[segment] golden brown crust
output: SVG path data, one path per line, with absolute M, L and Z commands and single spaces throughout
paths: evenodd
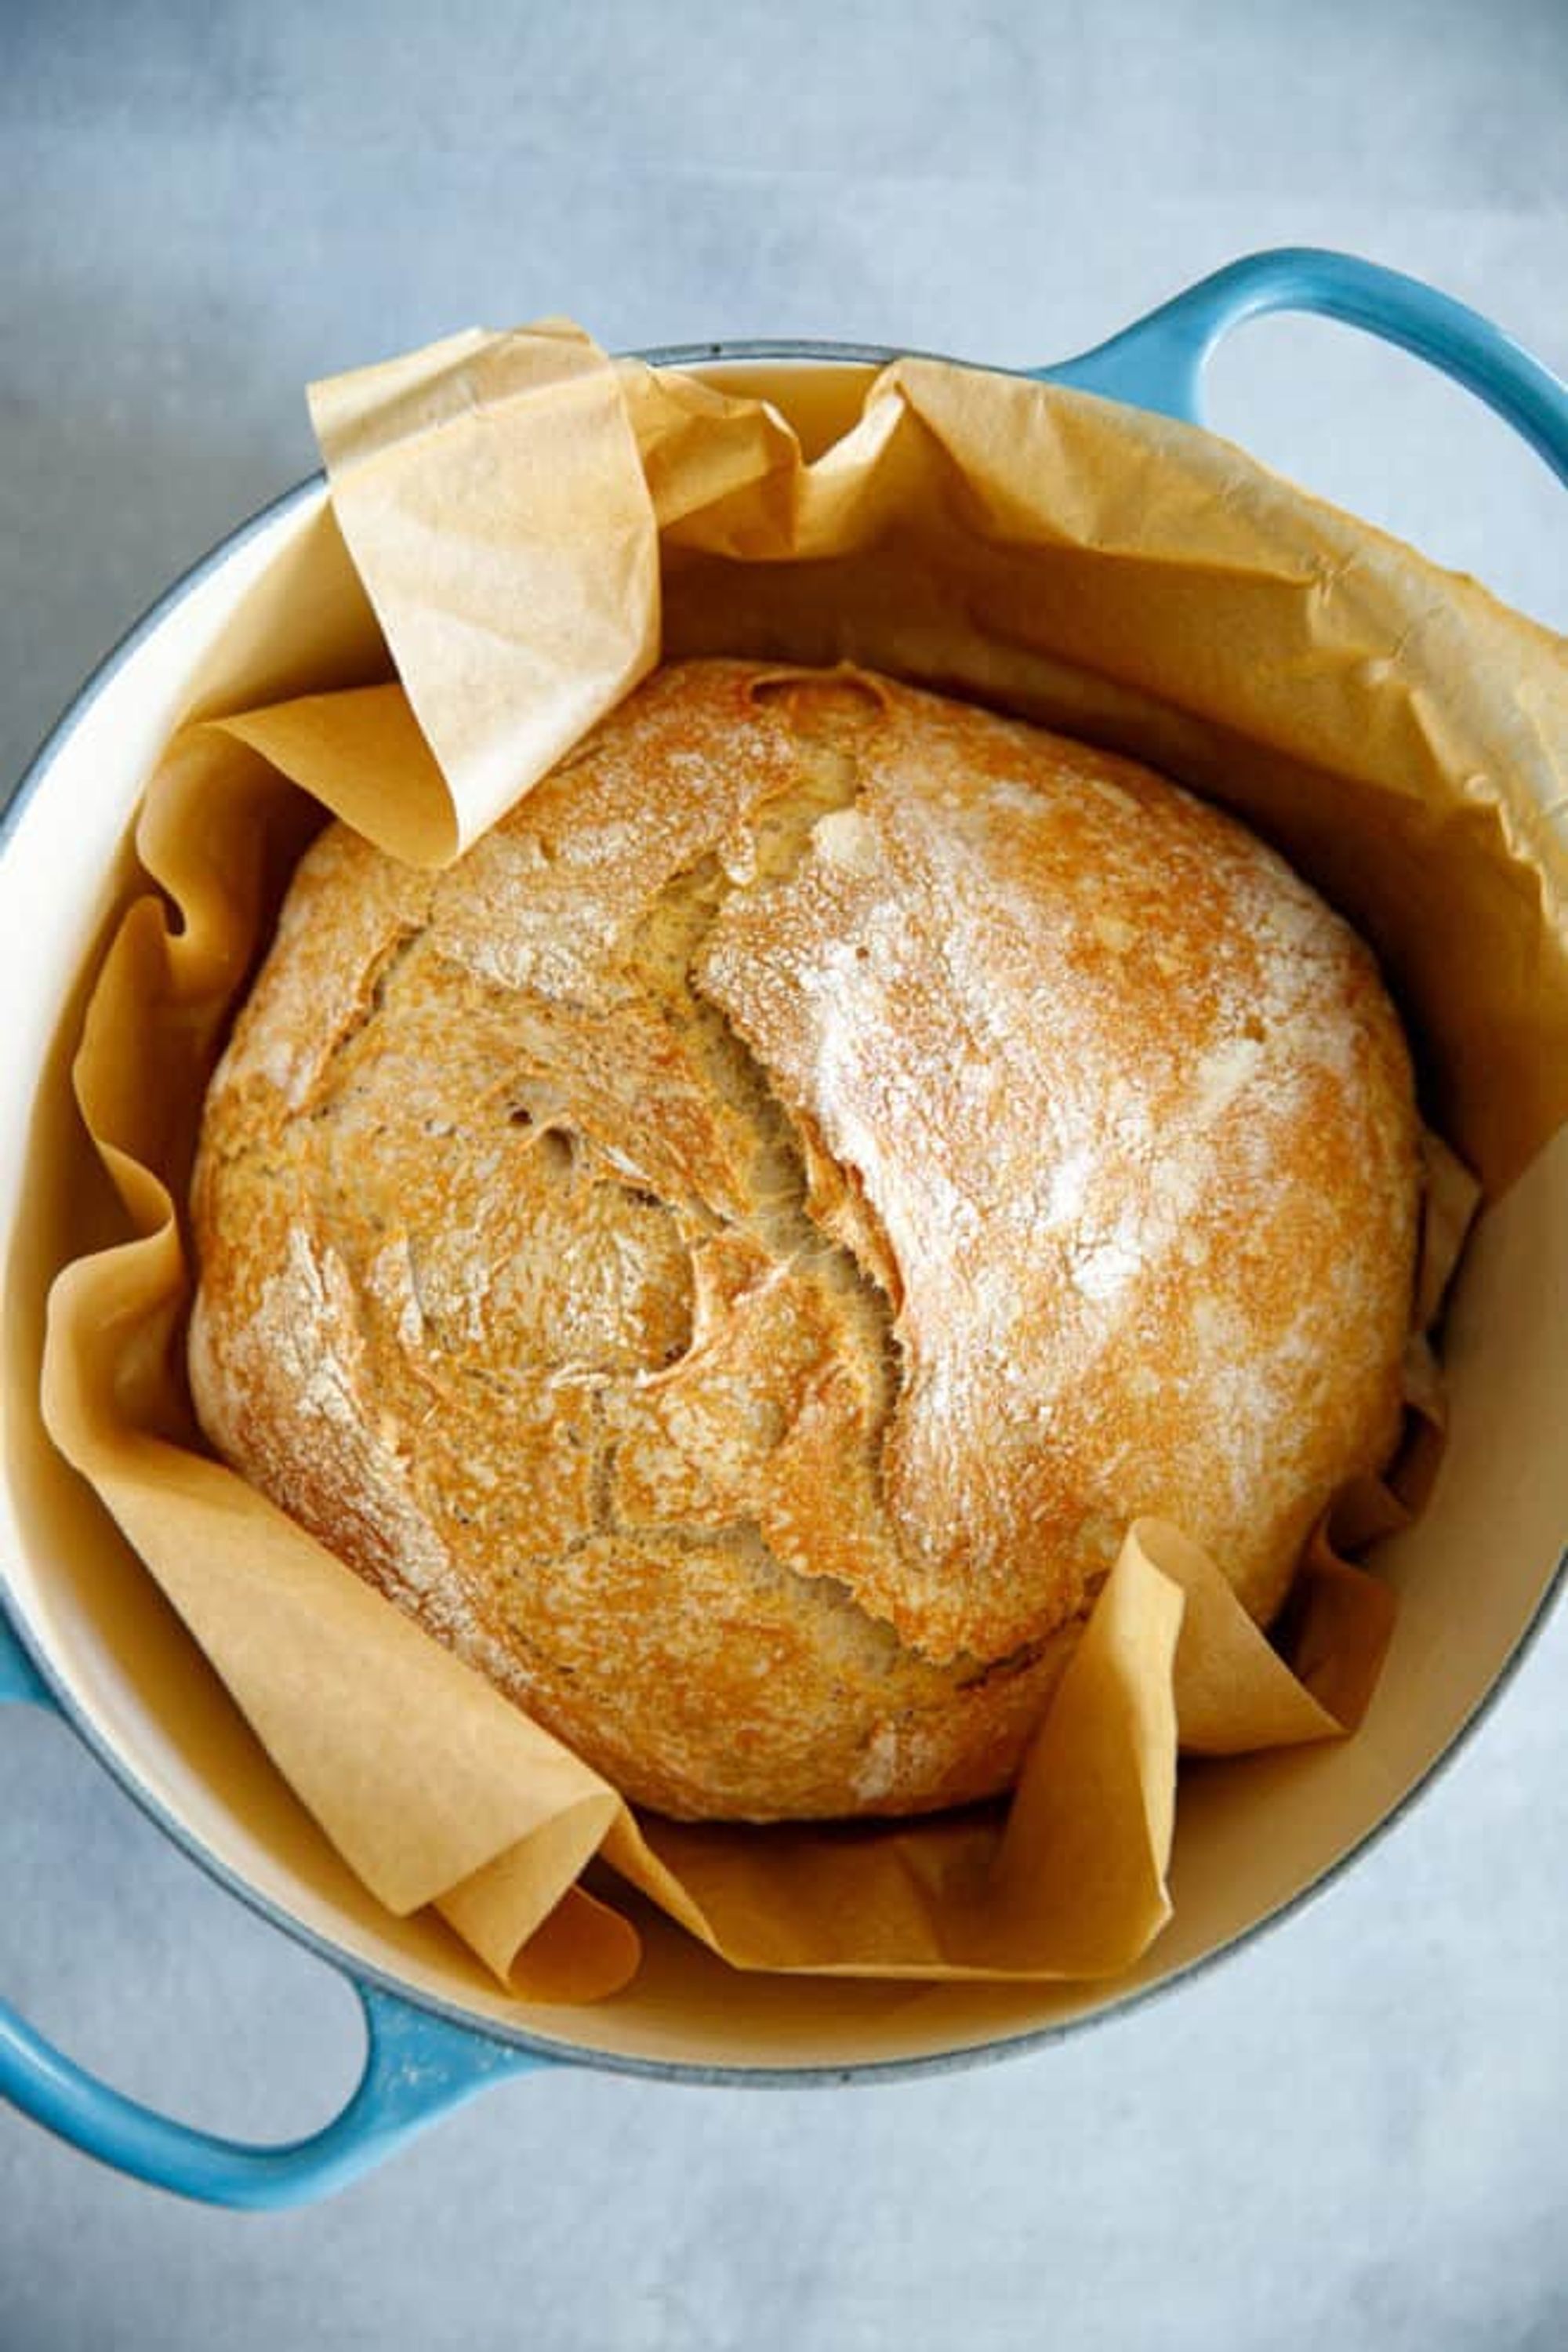
M 420 877 L 334 826 L 309 852 L 208 1101 L 193 1201 L 201 1278 L 189 1361 L 203 1426 L 232 1463 L 639 1800 L 676 1813 L 763 1818 L 912 1810 L 1005 1786 L 1131 1516 L 1159 1510 L 1213 1549 L 1256 1616 L 1273 1613 L 1309 1525 L 1338 1484 L 1384 1459 L 1394 1433 L 1415 1239 L 1415 1129 L 1406 1052 L 1369 955 L 1281 863 L 1237 826 L 1130 762 L 878 678 L 703 661 L 660 671 L 453 870 Z

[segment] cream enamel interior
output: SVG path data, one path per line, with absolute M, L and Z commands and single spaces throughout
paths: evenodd
M 738 1976 L 650 1913 L 645 1969 L 627 1992 L 592 2009 L 531 2008 L 505 2000 L 438 1920 L 393 1921 L 361 1888 L 290 1794 L 96 1500 L 47 1447 L 35 1404 L 44 1290 L 62 1258 L 112 1233 L 104 1190 L 79 1148 L 68 1065 L 89 971 L 131 879 L 126 831 L 158 749 L 179 719 L 373 674 L 380 648 L 374 624 L 318 489 L 255 528 L 173 603 L 57 742 L 0 862 L 0 999 L 7 1007 L 0 1097 L 12 1146 L 0 1174 L 6 1266 L 0 1549 L 6 1601 L 79 1711 L 132 1782 L 203 1850 L 268 1902 L 346 1957 L 473 2016 L 573 2050 L 637 2061 L 768 2069 L 905 2062 L 1028 2034 L 1121 2001 L 1213 1953 L 1307 1888 L 1358 1844 L 1440 1757 L 1500 1675 L 1552 1581 L 1568 1521 L 1568 1133 L 1482 1219 L 1461 1273 L 1447 1343 L 1453 1434 L 1436 1493 L 1419 1528 L 1384 1546 L 1380 1563 L 1403 1596 L 1392 1652 L 1368 1722 L 1345 1744 L 1184 1772 L 1173 1882 L 1176 1918 L 1139 1970 L 1109 1987 L 870 1984 Z M 831 439 L 869 373 L 860 366 L 749 362 L 721 370 L 727 384 L 765 392 L 792 415 L 810 448 Z

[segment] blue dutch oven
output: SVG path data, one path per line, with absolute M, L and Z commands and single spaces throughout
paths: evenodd
M 1025 2050 L 1142 2000 L 1215 1959 L 1318 1889 L 1409 1801 L 1499 1687 L 1560 1578 L 1568 1470 L 1543 1475 L 1509 1560 L 1490 1563 L 1484 1602 L 1466 1592 L 1462 1641 L 1442 1642 L 1445 1576 L 1432 1539 L 1385 1675 L 1375 1731 L 1312 1759 L 1259 1757 L 1184 1790 L 1174 1871 L 1175 1920 L 1142 1965 L 1112 1987 L 852 1984 L 736 1974 L 651 1916 L 644 1968 L 626 1993 L 585 2010 L 509 2001 L 434 1919 L 392 1920 L 364 1894 L 278 1781 L 90 1497 L 78 1491 L 17 1399 L 36 1369 L 42 1288 L 60 1252 L 51 1203 L 18 1168 L 5 1174 L 6 1346 L 14 1357 L 0 1512 L 0 1697 L 58 1710 L 147 1814 L 233 1893 L 347 1974 L 363 2004 L 369 2045 L 362 2078 L 343 2111 L 312 2137 L 276 2147 L 241 2145 L 172 2121 L 86 2074 L 0 2002 L 0 2093 L 88 2155 L 197 2200 L 253 2209 L 302 2203 L 338 2188 L 485 2086 L 550 2063 L 583 2063 L 689 2079 L 840 2083 Z M 156 604 L 84 688 L 21 782 L 0 835 L 0 935 L 12 960 L 0 1114 L 9 1133 L 65 1136 L 70 1117 L 63 1040 L 110 901 L 105 891 L 146 775 L 171 728 L 197 706 L 256 704 L 350 650 L 372 625 L 325 515 L 325 486 L 317 476 L 239 528 Z M 1292 309 L 1338 319 L 1420 355 L 1496 409 L 1568 482 L 1568 390 L 1509 339 L 1469 310 L 1410 278 L 1334 253 L 1287 248 L 1237 261 L 1087 354 L 1033 373 L 1041 379 L 1197 424 L 1205 362 L 1227 331 L 1260 313 Z M 1485 1399 L 1511 1378 L 1527 1399 L 1531 1349 L 1562 1345 L 1531 1297 L 1568 1279 L 1568 1152 L 1552 1146 L 1483 1223 L 1456 1308 L 1455 1446 L 1473 1422 L 1479 1459 L 1490 1443 Z M 763 389 L 819 438 L 892 352 L 837 345 L 771 341 L 657 352 L 650 358 Z M 1515 1397 L 1514 1459 L 1561 1460 L 1555 1430 L 1521 1428 Z

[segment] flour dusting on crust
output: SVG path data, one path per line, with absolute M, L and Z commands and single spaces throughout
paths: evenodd
M 266 966 L 210 1093 L 193 1204 L 203 1277 L 190 1349 L 193 1389 L 208 1435 L 239 1469 L 637 1798 L 675 1813 L 761 1818 L 919 1810 L 1005 1786 L 1131 1516 L 1163 1512 L 1212 1549 L 1259 1619 L 1277 1607 L 1308 1527 L 1336 1486 L 1381 1462 L 1394 1436 L 1415 1245 L 1415 1128 L 1406 1054 L 1369 954 L 1279 858 L 1234 824 L 1131 762 L 879 678 L 703 661 L 659 672 L 448 873 L 415 876 L 334 826 L 306 855 Z

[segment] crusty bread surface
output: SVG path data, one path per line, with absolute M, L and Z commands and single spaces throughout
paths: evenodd
M 1211 1550 L 1260 1622 L 1276 1612 L 1309 1529 L 1337 1486 L 1384 1462 L 1396 1434 L 1418 1212 L 1415 1118 L 1405 1045 L 1369 952 L 1281 861 L 1237 824 L 1129 761 L 869 675 L 702 660 L 658 671 L 451 870 L 418 875 L 335 824 L 307 852 L 205 1105 L 192 1203 L 199 1281 L 188 1344 L 191 1389 L 207 1438 L 240 1473 L 638 1801 L 681 1817 L 772 1819 L 911 1812 L 1004 1789 L 1134 1515 L 1164 1514 Z

